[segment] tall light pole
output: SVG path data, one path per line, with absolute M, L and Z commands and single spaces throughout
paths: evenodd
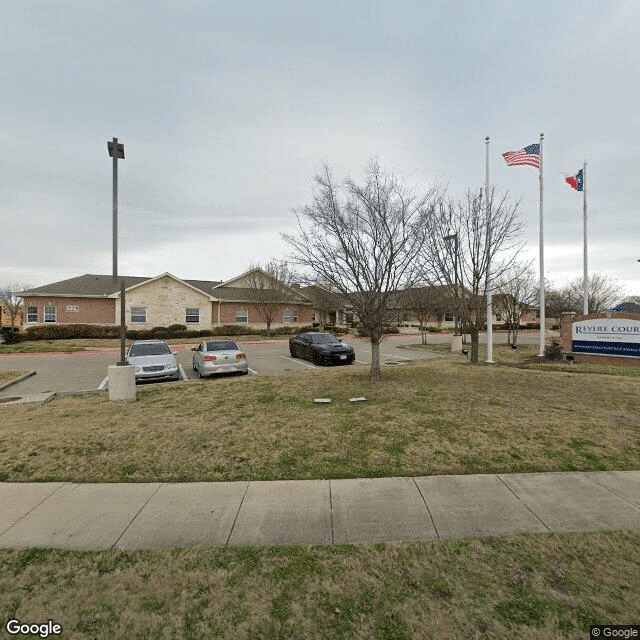
M 118 138 L 114 137 L 112 140 L 107 142 L 109 156 L 113 159 L 113 278 L 114 282 L 118 280 L 118 262 L 117 257 L 118 235 L 118 183 L 117 160 L 125 158 L 123 143 L 118 143 Z M 126 365 L 125 356 L 125 283 L 123 278 L 120 283 L 120 361 L 118 364 L 122 366 Z

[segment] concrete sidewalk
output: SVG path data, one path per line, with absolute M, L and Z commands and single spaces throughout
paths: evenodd
M 50 547 L 95 550 L 114 548 L 153 548 L 292 544 L 297 545 L 421 540 L 469 536 L 491 536 L 523 532 L 550 532 L 640 528 L 640 471 L 440 476 L 405 478 L 168 484 L 158 483 L 122 484 L 0 483 L 0 548 Z

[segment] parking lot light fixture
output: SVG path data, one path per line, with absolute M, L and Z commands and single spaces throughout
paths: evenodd
M 113 279 L 115 282 L 118 278 L 118 258 L 117 254 L 118 240 L 118 179 L 117 160 L 125 158 L 123 143 L 118 142 L 118 138 L 114 137 L 111 141 L 107 141 L 108 152 L 113 161 Z M 119 366 L 126 366 L 125 353 L 125 283 L 123 278 L 120 282 L 120 358 Z

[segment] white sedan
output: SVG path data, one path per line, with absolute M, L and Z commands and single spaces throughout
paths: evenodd
M 203 342 L 197 347 L 192 348 L 193 354 L 193 370 L 197 372 L 199 377 L 225 373 L 239 373 L 246 375 L 249 370 L 246 353 L 243 352 L 235 341 L 226 339 L 220 340 L 211 339 Z

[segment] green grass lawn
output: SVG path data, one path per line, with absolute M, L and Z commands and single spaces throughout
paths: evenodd
M 35 549 L 23 551 L 0 550 L 0 620 L 39 621 L 54 620 L 63 626 L 63 639 L 147 640 L 156 638 L 252 640 L 304 639 L 461 640 L 486 638 L 515 640 L 588 639 L 590 624 L 640 623 L 640 532 L 597 533 L 525 535 L 426 542 L 324 547 L 293 547 L 81 552 Z
M 640 381 L 631 371 L 556 370 L 537 361 L 527 364 L 528 352 L 494 349 L 494 358 L 504 364 L 471 366 L 461 355 L 385 369 L 381 383 L 370 383 L 367 367 L 348 367 L 284 375 L 226 379 L 139 388 L 135 404 L 110 403 L 104 395 L 58 398 L 44 405 L 0 407 L 0 479 L 10 482 L 57 480 L 87 482 L 326 478 L 490 472 L 640 468 Z M 64 626 L 63 638 L 124 640 L 175 639 L 431 639 L 584 639 L 591 623 L 640 624 L 640 531 L 519 535 L 489 538 L 364 545 L 81 552 L 42 549 L 0 550 L 0 620 L 40 622 L 52 619 Z M 332 397 L 331 405 L 314 405 L 313 397 Z M 365 395 L 369 402 L 352 406 L 347 399 Z
M 1 408 L 7 419 L 0 440 L 0 479 L 5 481 L 146 482 L 336 478 L 537 471 L 640 469 L 640 378 L 626 376 L 526 369 L 514 366 L 471 366 L 460 356 L 385 369 L 381 383 L 370 382 L 367 367 L 346 367 L 274 376 L 222 379 L 138 388 L 138 402 L 127 404 L 110 403 L 105 395 L 60 398 L 41 406 L 18 405 Z M 332 397 L 331 405 L 313 404 L 315 397 Z M 349 397 L 367 396 L 367 403 L 351 405 Z

